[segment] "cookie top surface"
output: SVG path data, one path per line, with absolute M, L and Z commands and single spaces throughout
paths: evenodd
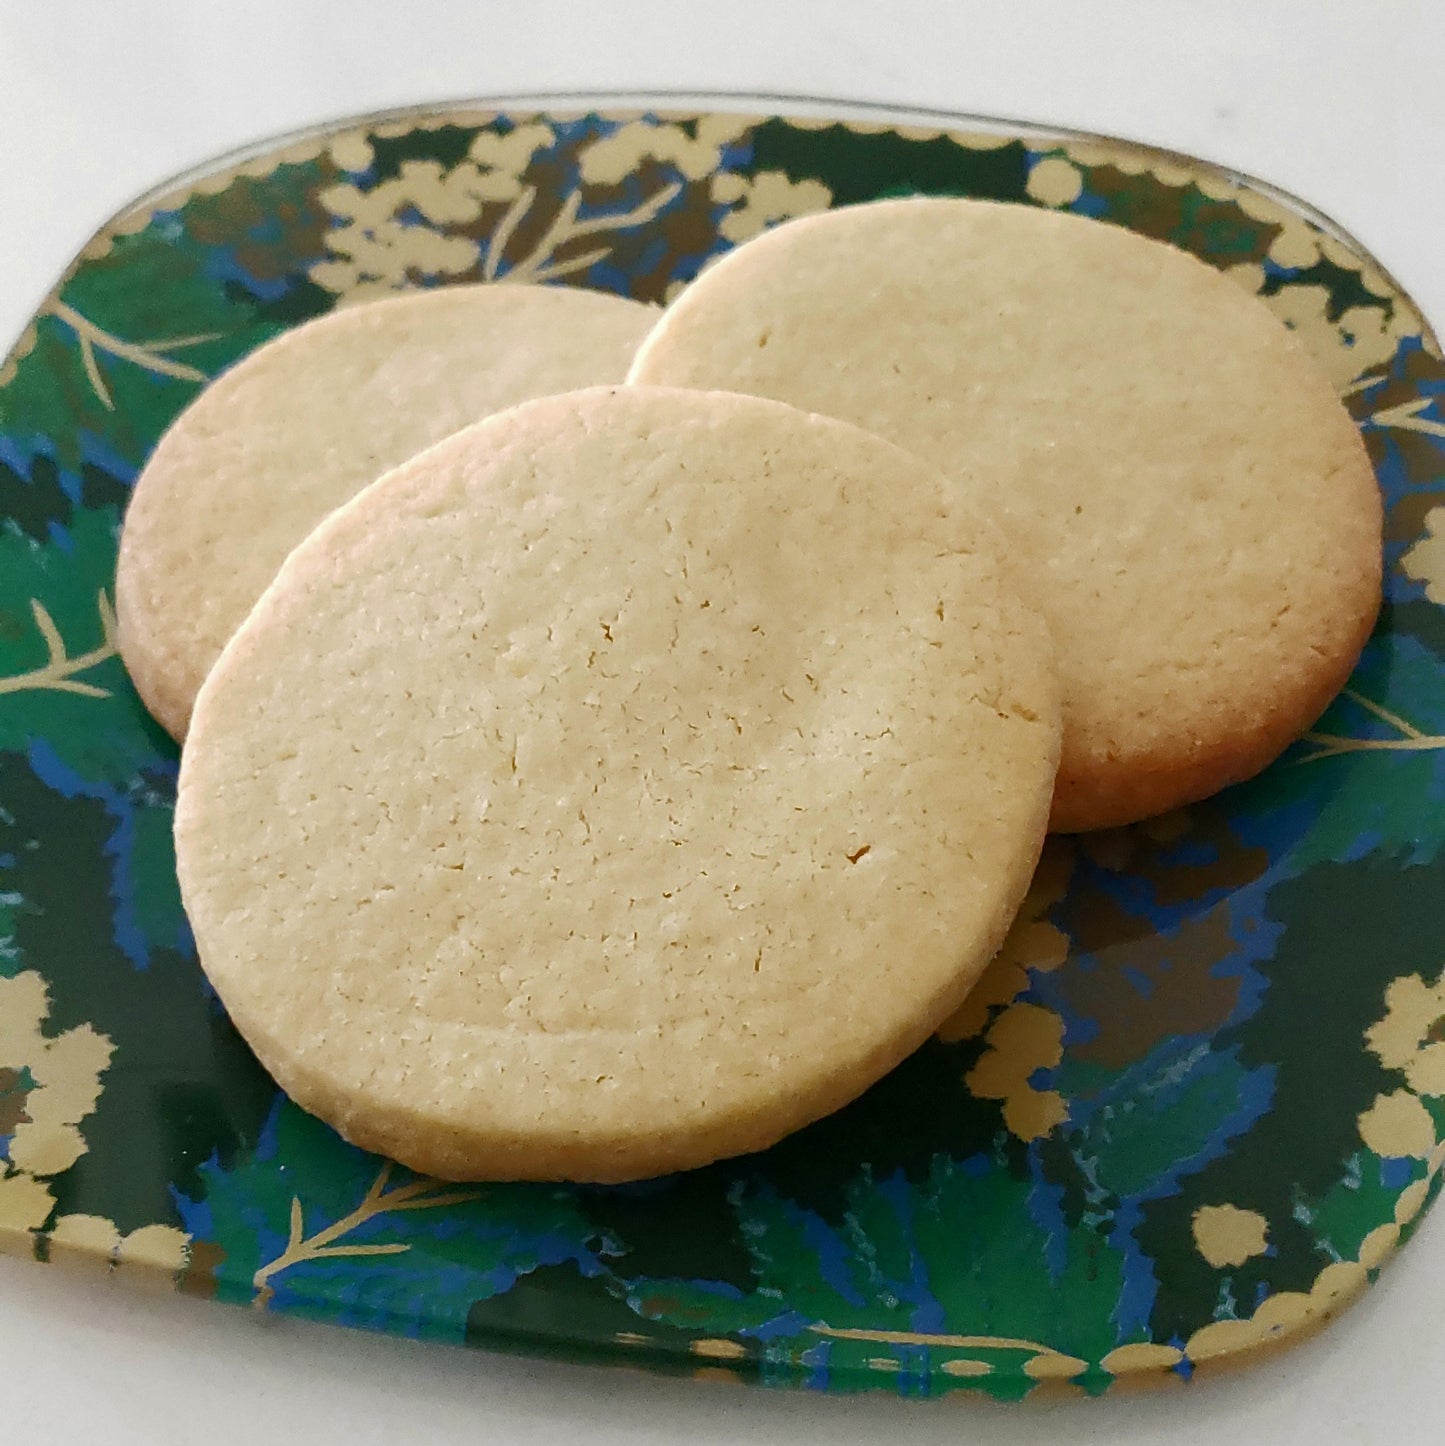
M 658 313 L 628 299 L 572 288 L 483 284 L 412 293 L 339 310 L 300 326 L 258 349 L 205 389 L 164 434 L 136 483 L 124 524 L 117 575 L 117 606 L 122 653 L 145 704 L 175 738 L 183 738 L 196 691 L 220 651 L 290 551 L 325 515 L 389 469 L 448 434 L 524 399 L 622 379 L 637 344 Z
M 721 258 L 673 303 L 639 351 L 630 380 L 684 386 L 727 386 L 853 421 L 931 460 L 1006 532 L 1020 585 L 1044 612 L 1056 640 L 1064 689 L 1065 737 L 1053 826 L 1065 830 L 1121 824 L 1205 795 L 1262 767 L 1315 718 L 1346 679 L 1376 614 L 1380 582 L 1381 498 L 1356 428 L 1302 345 L 1260 302 L 1190 255 L 1122 229 L 1069 214 L 969 200 L 911 199 L 847 208 L 787 223 Z
M 596 389 L 529 403 L 463 431 L 394 471 L 328 519 L 291 556 L 203 685 L 182 763 L 176 819 L 179 876 L 203 965 L 242 1033 L 292 1097 L 360 1144 L 450 1178 L 634 1179 L 761 1147 L 852 1098 L 917 1046 L 958 1003 L 998 945 L 1028 882 L 1045 827 L 1061 728 L 1051 649 L 1042 619 L 1002 580 L 995 529 L 945 501 L 946 482 L 931 466 L 848 425 L 754 398 L 646 388 Z

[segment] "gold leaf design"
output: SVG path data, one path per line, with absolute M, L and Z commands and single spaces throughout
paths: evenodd
M 258 1268 L 253 1277 L 256 1307 L 263 1308 L 274 1298 L 273 1278 L 293 1266 L 325 1258 L 378 1256 L 404 1253 L 411 1248 L 406 1242 L 341 1243 L 349 1233 L 376 1217 L 400 1211 L 432 1208 L 477 1199 L 477 1191 L 457 1190 L 442 1182 L 423 1177 L 387 1190 L 393 1166 L 385 1161 L 357 1208 L 309 1237 L 305 1237 L 303 1207 L 299 1197 L 292 1197 L 287 1245 L 279 1256 Z
M 114 402 L 97 360 L 98 351 L 139 367 L 151 373 L 199 383 L 208 380 L 207 374 L 194 367 L 175 360 L 168 353 L 215 339 L 220 333 L 205 333 L 145 342 L 127 342 L 98 326 L 73 308 L 56 298 L 49 303 L 48 310 L 74 333 L 77 339 L 86 376 L 97 397 L 107 409 L 114 410 Z
M 1445 747 L 1445 735 L 1427 735 L 1405 719 L 1353 689 L 1344 689 L 1342 694 L 1395 730 L 1398 736 L 1384 739 L 1352 737 L 1315 731 L 1304 733 L 1303 740 L 1315 745 L 1317 750 L 1296 761 L 1302 764 L 1354 752 L 1385 751 L 1431 751 Z
M 330 257 L 310 267 L 311 280 L 351 302 L 387 295 L 424 277 L 468 277 L 479 271 L 481 280 L 517 283 L 553 281 L 586 269 L 609 254 L 606 243 L 559 259 L 558 253 L 572 243 L 649 222 L 681 192 L 681 183 L 669 183 L 633 207 L 581 219 L 582 190 L 569 194 L 526 255 L 509 259 L 506 254 L 522 223 L 533 216 L 539 189 L 523 179 L 536 154 L 555 139 L 548 125 L 528 124 L 501 135 L 486 130 L 472 139 L 466 159 L 447 169 L 435 160 L 403 162 L 397 175 L 366 189 L 346 181 L 324 189 L 317 199 L 338 222 L 324 237 Z M 584 181 L 610 176 L 616 157 L 630 148 L 641 154 L 661 130 L 643 125 L 640 132 L 614 152 L 591 160 L 601 141 L 586 149 L 581 160 Z M 353 134 L 342 149 L 345 160 L 369 163 L 369 144 L 363 157 L 363 139 Z M 485 230 L 484 211 L 505 204 L 484 246 L 475 228 Z M 398 217 L 414 209 L 428 225 L 408 225 Z M 456 234 L 447 227 L 472 227 L 472 234 Z
M 308 272 L 313 282 L 352 301 L 386 295 L 422 276 L 463 276 L 477 267 L 480 254 L 477 242 L 469 236 L 443 234 L 431 227 L 476 222 L 487 204 L 509 201 L 522 191 L 521 172 L 550 133 L 545 127 L 524 127 L 506 137 L 478 136 L 471 147 L 472 158 L 445 170 L 439 162 L 415 160 L 403 163 L 397 175 L 366 189 L 345 181 L 320 191 L 318 201 L 340 224 L 326 233 L 325 241 L 332 258 L 315 263 Z M 404 209 L 415 209 L 430 226 L 407 225 L 397 217 Z M 347 160 L 361 160 L 360 141 L 354 137 L 346 152 Z M 484 138 L 493 142 L 480 164 L 475 157 Z
M 108 596 L 103 589 L 96 596 L 103 641 L 98 647 L 74 656 L 70 655 L 51 614 L 38 599 L 31 598 L 32 616 L 47 648 L 47 661 L 43 666 L 18 675 L 0 679 L 0 695 L 31 690 L 61 691 L 96 698 L 110 697 L 109 690 L 81 680 L 75 676 L 115 656 L 117 652 L 115 615 Z
M 1378 411 L 1369 419 L 1378 426 L 1397 428 L 1430 436 L 1445 438 L 1445 423 L 1419 416 L 1435 399 L 1429 396 L 1422 396 Z
M 681 182 L 668 184 L 630 210 L 600 215 L 584 220 L 577 219 L 582 199 L 580 191 L 570 192 L 535 248 L 525 257 L 510 263 L 504 275 L 497 275 L 508 243 L 535 202 L 536 188 L 525 187 L 499 224 L 488 247 L 483 269 L 484 279 L 508 283 L 530 283 L 554 280 L 586 269 L 609 254 L 608 246 L 598 247 L 560 261 L 555 259 L 556 253 L 568 243 L 584 237 L 623 229 L 649 222 L 682 191 Z

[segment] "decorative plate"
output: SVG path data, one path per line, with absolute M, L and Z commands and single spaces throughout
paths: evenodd
M 1439 1184 L 1445 1124 L 1445 363 L 1414 304 L 1359 246 L 1301 203 L 1200 162 L 1116 142 L 957 118 L 814 120 L 698 112 L 534 111 L 421 111 L 343 125 L 263 148 L 137 204 L 94 237 L 0 369 L 0 1241 L 9 1252 L 77 1262 L 233 1302 L 417 1336 L 830 1389 L 1023 1396 L 1047 1380 L 1098 1393 L 1120 1378 L 1178 1373 L 1298 1335 L 1356 1295 L 1414 1226 Z M 1198 807 L 1122 831 L 1051 843 L 1016 930 L 960 1017 L 862 1100 L 762 1155 L 628 1188 L 452 1187 L 357 1152 L 280 1096 L 229 1025 L 198 968 L 174 878 L 170 820 L 178 754 L 140 707 L 115 652 L 109 587 L 126 490 L 164 427 L 210 377 L 283 329 L 344 303 L 416 286 L 479 280 L 579 284 L 663 302 L 717 254 L 789 216 L 908 191 L 973 195 L 1077 211 L 1174 242 L 1221 268 L 1302 332 L 1358 420 L 1387 501 L 1386 609 L 1351 684 L 1313 731 L 1262 777 Z

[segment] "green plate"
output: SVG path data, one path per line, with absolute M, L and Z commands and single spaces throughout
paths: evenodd
M 1353 1297 L 1421 1218 L 1445 1150 L 1445 364 L 1416 307 L 1358 245 L 1299 202 L 1203 163 L 1118 142 L 955 118 L 830 120 L 516 107 L 379 116 L 265 146 L 140 202 L 97 234 L 35 317 L 0 372 L 0 1245 L 226 1300 L 403 1334 L 813 1387 L 1022 1397 L 1047 1380 L 1098 1392 L 1121 1378 L 1178 1373 L 1292 1337 Z M 209 378 L 279 332 L 342 303 L 411 287 L 487 279 L 588 285 L 660 302 L 713 257 L 777 221 L 821 208 L 910 192 L 970 195 L 1073 210 L 1174 242 L 1224 270 L 1301 332 L 1358 420 L 1387 501 L 1385 611 L 1350 686 L 1308 736 L 1262 777 L 1204 804 L 1128 830 L 1051 843 L 1018 927 L 961 1017 L 857 1103 L 762 1155 L 627 1188 L 447 1187 L 358 1152 L 280 1096 L 228 1023 L 199 970 L 175 882 L 170 832 L 177 752 L 140 707 L 115 652 L 109 588 L 127 490 L 163 428 Z

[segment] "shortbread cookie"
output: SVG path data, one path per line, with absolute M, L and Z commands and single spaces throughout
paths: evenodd
M 625 1180 L 761 1148 L 852 1098 L 921 1043 L 958 1004 L 997 946 L 1027 885 L 1045 830 L 1060 733 L 1056 678 L 1044 623 L 1002 580 L 995 529 L 944 503 L 946 481 L 928 464 L 848 425 L 754 398 L 650 388 L 602 388 L 532 402 L 467 429 L 392 472 L 326 521 L 291 556 L 203 685 L 182 763 L 175 825 L 180 881 L 203 965 L 240 1030 L 291 1097 L 360 1145 L 446 1178 Z
M 122 536 L 116 586 L 121 653 L 145 705 L 176 739 L 183 739 L 196 691 L 223 646 L 291 550 L 326 514 L 392 467 L 460 428 L 524 399 L 620 379 L 656 312 L 632 301 L 582 289 L 477 284 L 420 292 L 344 309 L 303 325 L 253 353 L 203 392 L 163 435 L 134 488 Z
M 721 259 L 673 303 L 637 355 L 632 381 L 754 392 L 855 422 L 930 459 L 1006 530 L 1020 583 L 1043 611 L 1055 636 L 1064 683 L 1065 745 L 1051 827 L 1067 831 L 1122 824 L 1206 795 L 1261 769 L 1318 715 L 1347 678 L 1375 618 L 1380 591 L 1381 501 L 1358 431 L 1302 345 L 1259 301 L 1186 253 L 1118 228 L 1066 213 L 956 199 L 910 199 L 842 209 L 787 223 Z

